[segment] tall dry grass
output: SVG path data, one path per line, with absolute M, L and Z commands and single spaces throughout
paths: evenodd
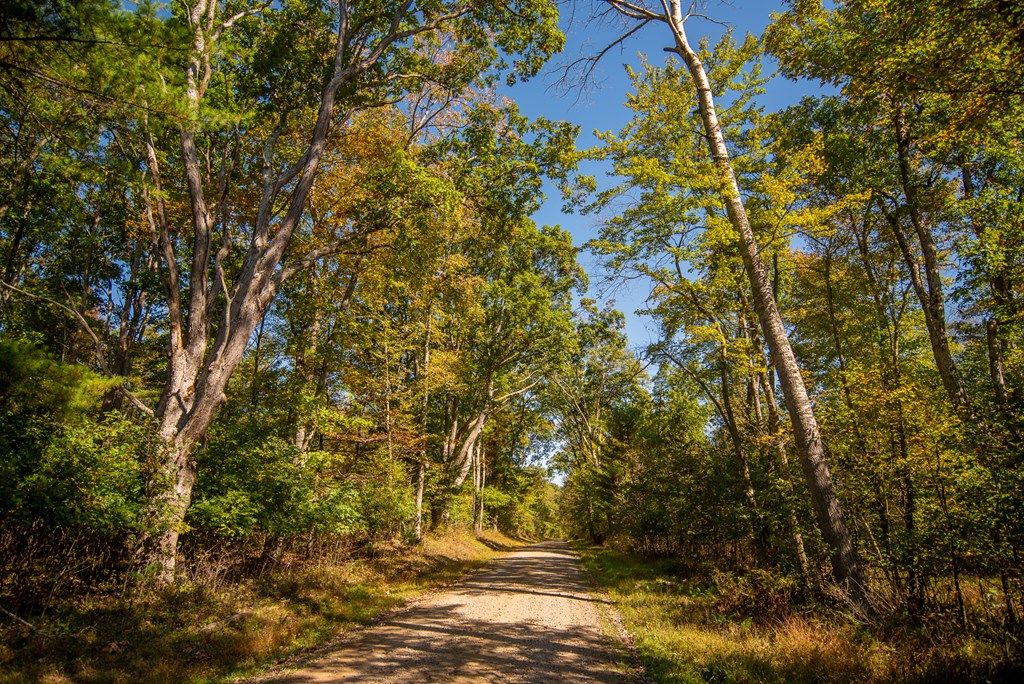
M 246 548 L 206 546 L 192 554 L 183 566 L 181 582 L 171 586 L 124 593 L 116 590 L 80 592 L 51 603 L 46 613 L 24 613 L 31 626 L 0 618 L 0 684 L 66 684 L 77 682 L 120 684 L 218 681 L 254 674 L 280 660 L 310 652 L 356 626 L 368 624 L 427 589 L 449 583 L 518 542 L 491 532 L 481 541 L 463 532 L 452 532 L 408 547 L 395 542 L 376 542 L 372 548 L 352 543 L 288 544 L 269 568 L 258 544 Z
M 890 604 L 869 618 L 852 612 L 838 596 L 801 586 L 797 579 L 767 572 L 718 572 L 663 560 L 650 560 L 607 549 L 581 549 L 592 575 L 605 587 L 617 607 L 637 653 L 653 680 L 666 683 L 729 682 L 801 683 L 980 682 L 1024 682 L 1024 655 L 1018 631 L 997 630 L 999 611 L 989 611 L 996 622 L 975 621 L 964 630 L 950 610 L 934 606 L 925 618 L 914 621 Z M 985 615 L 979 594 L 965 591 L 973 615 Z

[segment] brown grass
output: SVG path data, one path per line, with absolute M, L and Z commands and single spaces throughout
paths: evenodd
M 465 533 L 450 533 L 411 548 L 388 543 L 369 550 L 365 556 L 334 564 L 292 564 L 258 578 L 227 579 L 227 572 L 192 573 L 193 580 L 133 600 L 104 596 L 87 597 L 55 607 L 44 618 L 32 618 L 38 633 L 6 619 L 0 626 L 0 684 L 92 682 L 113 684 L 142 682 L 163 683 L 222 681 L 254 674 L 282 659 L 295 656 L 331 640 L 358 625 L 369 624 L 423 592 L 447 585 L 502 551 L 516 547 L 518 542 L 492 532 L 477 540 Z
M 655 682 L 736 682 L 807 683 L 818 682 L 973 682 L 1024 681 L 1024 653 L 1006 649 L 1007 638 L 992 638 L 982 630 L 960 630 L 948 624 L 941 629 L 929 624 L 913 626 L 894 618 L 885 624 L 869 626 L 845 616 L 836 606 L 805 599 L 784 604 L 776 597 L 790 595 L 787 581 L 779 581 L 775 592 L 762 588 L 770 581 L 763 576 L 744 583 L 731 576 L 686 573 L 669 563 L 642 559 L 604 549 L 581 549 L 589 569 L 614 600 L 639 657 Z M 746 593 L 751 584 L 762 585 L 759 608 Z

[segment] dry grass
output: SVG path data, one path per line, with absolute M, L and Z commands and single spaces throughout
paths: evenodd
M 276 661 L 308 651 L 358 625 L 369 624 L 423 592 L 446 585 L 487 560 L 519 543 L 491 532 L 480 540 L 463 533 L 451 533 L 411 548 L 392 544 L 373 549 L 371 556 L 333 565 L 292 565 L 258 579 L 224 580 L 224 573 L 213 573 L 215 579 L 174 586 L 133 601 L 104 597 L 87 598 L 74 605 L 61 605 L 34 625 L 48 637 L 6 621 L 0 630 L 0 684 L 92 682 L 113 684 L 143 682 L 215 682 L 255 674 Z
M 735 585 L 726 577 L 688 576 L 665 562 L 647 561 L 606 550 L 584 549 L 582 553 L 592 573 L 605 586 L 618 608 L 638 654 L 654 681 L 667 683 L 730 682 L 810 683 L 815 682 L 970 682 L 1023 681 L 1020 654 L 1007 653 L 999 644 L 976 634 L 949 629 L 941 633 L 931 629 L 887 626 L 870 628 L 846 618 L 831 607 L 805 602 L 783 606 L 771 603 L 767 611 L 736 611 Z

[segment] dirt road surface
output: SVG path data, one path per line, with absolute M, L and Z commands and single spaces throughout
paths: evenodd
M 603 599 L 591 593 L 580 572 L 578 559 L 564 542 L 547 542 L 524 547 L 492 562 L 451 589 L 429 597 L 380 626 L 365 630 L 342 642 L 338 650 L 301 669 L 279 673 L 265 680 L 279 684 L 304 684 L 317 682 L 436 683 L 500 682 L 504 683 L 581 682 L 618 683 L 626 680 L 617 662 L 622 651 L 603 634 L 599 614 Z

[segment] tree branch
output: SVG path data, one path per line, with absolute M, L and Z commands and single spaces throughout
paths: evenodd
M 90 337 L 94 343 L 94 353 L 97 364 L 103 374 L 108 377 L 116 377 L 110 370 L 102 349 L 102 342 L 82 314 L 76 310 L 48 297 L 23 290 L 7 282 L 0 281 L 0 285 L 24 296 L 49 303 L 70 314 L 74 317 L 80 326 Z M 139 410 L 150 417 L 155 416 L 154 411 L 147 406 L 125 387 L 120 384 L 116 389 L 120 392 Z
M 257 7 L 239 12 L 221 23 L 211 34 L 211 42 L 217 41 L 223 32 L 231 27 L 238 21 L 246 17 L 255 15 L 261 13 L 272 4 L 268 1 Z

